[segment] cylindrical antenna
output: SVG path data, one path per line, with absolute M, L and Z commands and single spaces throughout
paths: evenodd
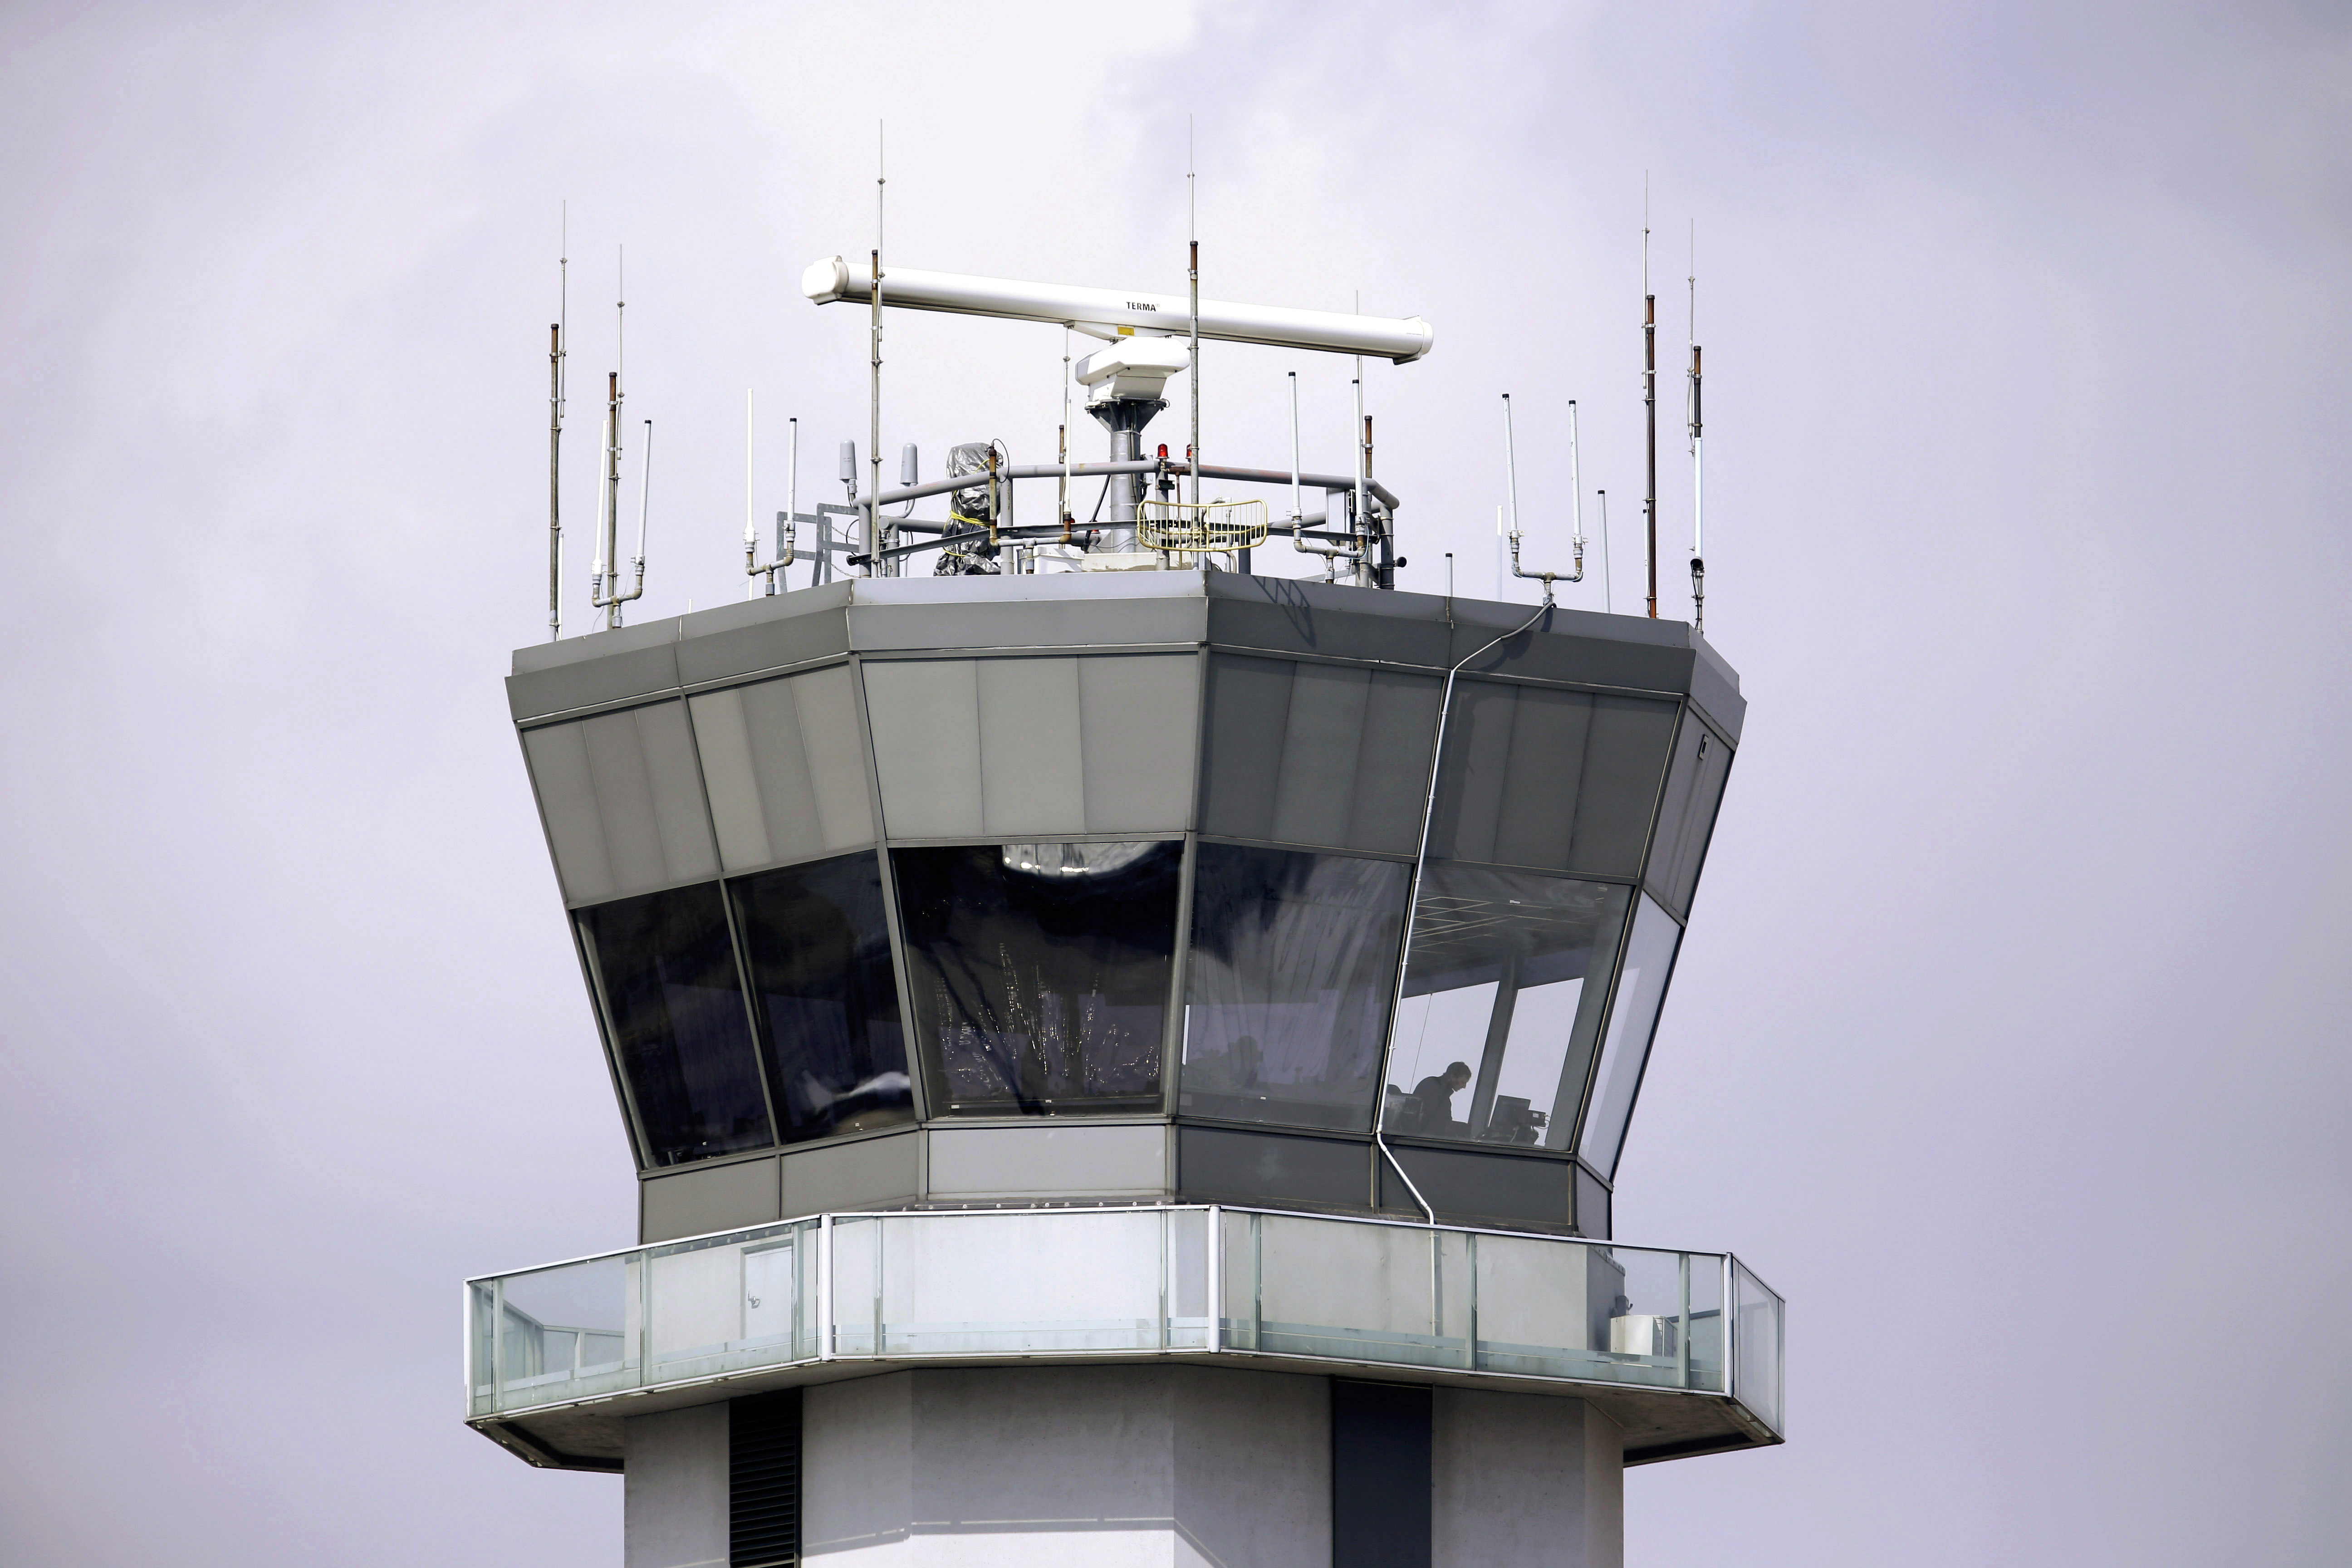
M 795 416 L 788 420 L 788 457 L 787 505 L 783 530 L 778 542 L 779 569 L 791 563 L 795 553 L 797 518 L 797 419 Z M 815 584 L 828 552 L 822 549 L 824 535 L 820 531 L 819 564 L 812 571 L 812 587 Z
M 1577 572 L 1580 579 L 1582 572 L 1585 540 L 1581 527 L 1580 451 L 1577 401 L 1571 398 L 1569 403 L 1569 428 L 1571 489 L 1572 543 Z
M 1603 534 L 1603 562 L 1604 613 L 1613 613 L 1613 600 L 1611 564 L 1611 545 L 1605 488 L 1597 491 L 1601 508 Z
M 1294 371 L 1288 373 L 1291 413 L 1292 460 L 1291 469 L 1292 508 L 1291 515 L 1295 534 L 1303 518 L 1299 413 L 1297 373 Z
M 559 279 L 559 322 L 552 324 L 551 363 L 551 425 L 549 626 L 551 642 L 562 637 L 562 533 L 560 506 L 560 447 L 564 412 L 565 370 L 564 326 L 568 319 L 568 201 L 560 205 Z
M 1356 443 L 1354 504 L 1351 531 L 1352 540 L 1358 552 L 1355 563 L 1355 585 L 1363 586 L 1370 569 L 1369 552 L 1364 536 L 1370 526 L 1367 500 L 1367 477 L 1365 469 L 1369 453 L 1365 442 L 1360 437 Z M 1356 423 L 1360 430 L 1364 426 L 1363 394 L 1360 356 L 1356 359 L 1353 385 Z
M 645 450 L 641 459 L 641 491 L 639 526 L 633 564 L 637 581 L 641 586 L 644 567 L 649 498 L 650 463 L 653 437 L 653 421 L 649 418 L 645 420 Z
M 1201 425 L 1199 372 L 1199 250 L 1197 230 L 1196 177 L 1193 165 L 1192 117 L 1188 115 L 1188 222 L 1189 257 L 1188 272 L 1190 304 L 1190 357 L 1188 373 L 1191 420 L 1191 443 L 1188 448 L 1191 501 L 1196 507 L 1201 503 Z
M 1643 395 L 1647 436 L 1647 458 L 1644 510 L 1646 538 L 1645 552 L 1648 615 L 1655 619 L 1657 606 L 1655 351 L 1655 299 L 1649 287 L 1647 194 L 1645 176 L 1645 208 L 1643 236 L 1643 264 L 1645 309 L 1643 329 Z
M 1070 387 L 1072 384 L 1070 346 L 1071 327 L 1065 324 L 1062 388 L 1062 420 L 1058 437 L 1059 455 L 1062 469 L 1058 507 L 1058 519 L 1063 528 L 1066 544 L 1073 519 L 1069 506 L 1069 491 L 1071 478 L 1069 448 L 1067 436 L 1070 410 Z
M 884 206 L 886 182 L 884 124 L 877 121 L 877 238 L 871 259 L 871 363 L 869 458 L 873 469 L 860 551 L 866 561 L 859 570 L 866 575 L 882 574 L 875 558 L 881 548 L 879 502 L 882 446 L 880 439 L 882 348 Z
M 1507 482 L 1507 505 L 1509 526 L 1508 533 L 1515 544 L 1520 537 L 1516 490 L 1516 463 L 1511 395 L 1504 393 L 1501 396 L 1506 438 Z
M 758 587 L 752 579 L 758 575 L 756 512 L 754 503 L 754 443 L 755 439 L 754 389 L 746 388 L 746 436 L 744 545 L 746 553 L 746 599 L 760 597 Z M 771 580 L 769 586 L 771 593 L 773 585 Z
M 1691 270 L 1689 278 L 1689 320 L 1688 426 L 1690 453 L 1693 462 L 1693 540 L 1690 561 L 1695 633 L 1704 634 L 1705 570 L 1703 556 L 1703 468 L 1702 351 L 1696 339 L 1695 218 L 1691 226 Z

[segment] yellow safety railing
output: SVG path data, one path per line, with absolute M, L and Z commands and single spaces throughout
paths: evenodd
M 1268 535 L 1266 504 L 1264 500 L 1188 502 L 1146 500 L 1139 503 L 1137 523 L 1139 543 L 1148 549 L 1195 554 L 1227 552 L 1263 545 Z

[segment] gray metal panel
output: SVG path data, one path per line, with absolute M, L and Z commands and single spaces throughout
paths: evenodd
M 691 1168 L 647 1176 L 641 1181 L 640 1243 L 648 1243 L 772 1222 L 781 1216 L 778 1165 L 773 1156 L 700 1169 Z
M 634 710 L 650 794 L 650 807 L 668 880 L 703 879 L 716 875 L 719 866 L 685 703 L 673 700 Z
M 568 724 L 525 731 L 523 739 L 531 782 L 544 818 L 560 881 L 568 903 L 591 901 L 611 896 L 615 885 L 590 773 L 583 725 Z
M 999 603 L 927 604 L 917 605 L 858 605 L 850 612 L 850 637 L 859 650 L 1044 647 L 1074 647 L 1147 644 L 1198 643 L 1205 633 L 1204 605 L 1199 598 L 1137 598 L 1070 601 L 1010 600 Z
M 1219 654 L 1211 658 L 1207 699 L 1209 706 L 1205 754 L 1202 760 L 1202 830 L 1213 834 L 1256 838 L 1271 837 L 1292 689 L 1293 661 Z
M 1048 837 L 1085 832 L 1087 823 L 1077 662 L 1075 658 L 1013 658 L 978 659 L 975 684 L 980 717 L 980 783 L 984 829 L 989 835 Z
M 1077 659 L 1087 826 L 1088 832 L 1143 831 L 1177 833 L 1191 826 L 1201 676 L 1199 657 L 1189 654 L 1088 657 Z
M 724 862 L 730 872 L 862 846 L 872 839 L 871 817 L 848 669 L 843 665 L 803 675 L 696 695 L 690 700 L 710 805 Z
M 1569 870 L 1627 879 L 1636 875 L 1665 767 L 1675 720 L 1673 705 L 1650 700 L 1595 696 L 1590 732 L 1576 802 L 1576 816 Z
M 1270 837 L 1286 842 L 1339 846 L 1347 844 L 1370 685 L 1369 668 L 1305 663 L 1295 667 Z
M 797 676 L 787 682 L 794 700 L 823 844 L 829 851 L 853 847 L 870 842 L 877 832 L 851 667 L 845 664 Z
M 1165 1191 L 1167 1128 L 1162 1125 L 1095 1127 L 1043 1125 L 1019 1128 L 935 1129 L 929 1132 L 928 1195 L 934 1198 L 1021 1194 L 1141 1194 Z
M 1441 778 L 1437 821 L 1433 826 L 1433 855 L 1482 861 L 1493 860 L 1496 834 L 1505 810 L 1504 787 L 1507 773 L 1517 689 L 1506 684 L 1458 679 L 1449 713 L 1444 771 Z M 1549 802 L 1514 803 L 1543 809 Z
M 911 1129 L 900 1134 L 834 1144 L 818 1144 L 785 1152 L 782 1158 L 782 1215 L 789 1219 L 826 1211 L 856 1210 L 913 1200 L 919 1190 L 918 1134 Z
M 1179 1127 L 1178 1168 L 1180 1188 L 1185 1196 L 1209 1196 L 1270 1203 L 1291 1202 L 1362 1209 L 1370 1194 L 1370 1143 L 1206 1127 Z
M 1576 1227 L 1584 1235 L 1598 1239 L 1608 1239 L 1612 1236 L 1612 1194 L 1609 1188 L 1580 1163 L 1575 1172 Z
M 730 871 L 768 864 L 782 856 L 772 845 L 751 758 L 741 689 L 696 696 L 690 700 L 696 738 L 722 864 Z M 795 732 L 793 752 L 798 751 Z
M 656 647 L 617 650 L 547 669 L 510 676 L 507 683 L 511 715 L 518 721 L 675 689 L 679 684 L 675 647 L 675 621 L 630 630 L 644 634 L 661 633 L 664 639 Z M 601 637 L 625 634 L 604 633 Z
M 1559 868 L 1569 864 L 1576 789 L 1588 741 L 1593 700 L 1581 694 L 1531 687 L 1518 689 L 1514 700 L 1510 750 L 1502 788 L 1504 809 L 1495 829 L 1493 861 Z
M 641 892 L 716 875 L 717 860 L 683 703 L 673 700 L 527 733 L 536 784 L 550 792 L 542 796 L 567 896 L 573 902 Z M 590 808 L 604 859 L 601 869 L 587 841 Z M 582 753 L 574 759 L 566 731 L 577 735 Z M 583 763 L 589 803 L 581 800 Z
M 1443 600 L 1431 596 L 1372 592 L 1278 578 L 1213 574 L 1209 578 L 1208 635 L 1212 644 L 1442 668 L 1448 662 Z M 1458 650 L 1465 654 L 1486 638 L 1481 637 Z
M 848 636 L 845 609 L 850 598 L 849 584 L 835 584 L 693 614 L 683 620 L 677 666 L 681 682 L 691 685 L 812 661 L 847 652 Z
M 1747 704 L 1740 693 L 1738 675 L 1708 643 L 1695 635 L 1693 640 L 1695 660 L 1690 689 L 1692 699 L 1736 747 L 1740 741 Z
M 1412 854 L 1418 846 L 1443 685 L 1438 678 L 1380 669 L 1371 674 L 1348 838 L 1350 847 L 1396 854 Z
M 1573 1222 L 1572 1162 L 1517 1155 L 1391 1144 L 1393 1152 L 1423 1197 L 1444 1220 L 1493 1221 L 1566 1226 Z M 1413 1208 L 1413 1199 L 1391 1167 L 1381 1163 L 1382 1207 Z
M 1644 884 L 1676 914 L 1687 914 L 1714 824 L 1733 753 L 1731 746 L 1706 726 L 1694 710 L 1685 717 L 1662 799 Z
M 979 715 L 975 660 L 874 660 L 863 668 L 867 710 L 880 783 L 885 829 L 892 837 L 946 837 L 978 838 L 983 831 Z

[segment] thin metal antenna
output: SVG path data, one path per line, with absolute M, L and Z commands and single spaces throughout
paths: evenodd
M 1703 558 L 1703 443 L 1701 347 L 1696 340 L 1696 226 L 1693 218 L 1690 232 L 1688 412 L 1689 451 L 1693 463 L 1694 531 L 1690 560 L 1695 633 L 1704 636 L 1705 568 Z
M 1367 489 L 1367 468 L 1370 457 L 1369 426 L 1364 414 L 1363 360 L 1360 353 L 1353 357 L 1353 381 L 1356 428 L 1354 435 L 1356 448 L 1353 526 L 1350 530 L 1357 552 L 1354 563 L 1356 586 L 1364 586 L 1372 574 Z M 1352 294 L 1352 312 L 1360 315 L 1360 289 Z
M 635 598 L 642 590 L 645 564 L 650 478 L 650 464 L 653 438 L 653 421 L 649 417 L 645 422 L 645 450 L 641 459 L 641 490 L 639 529 L 633 562 L 635 583 L 628 598 Z
M 1651 289 L 1649 272 L 1649 179 L 1645 170 L 1643 238 L 1643 284 L 1645 307 L 1643 331 L 1644 357 L 1643 395 L 1647 436 L 1647 477 L 1644 504 L 1646 540 L 1646 604 L 1651 619 L 1657 616 L 1655 350 L 1655 300 Z
M 779 542 L 778 570 L 792 563 L 795 554 L 797 520 L 797 447 L 798 422 L 796 416 L 789 418 L 787 501 L 784 526 Z M 811 586 L 814 585 L 830 553 L 823 548 L 824 537 L 821 531 L 819 537 L 818 564 L 813 567 Z
M 1581 582 L 1584 569 L 1580 542 L 1577 548 L 1573 573 L 1570 574 L 1524 570 L 1520 557 L 1521 536 L 1517 508 L 1515 437 L 1511 395 L 1502 394 L 1506 442 L 1507 473 L 1507 501 L 1510 524 L 1508 533 L 1511 574 L 1516 578 L 1540 580 L 1543 585 L 1544 605 L 1550 608 L 1554 602 L 1555 581 Z M 1571 402 L 1571 471 L 1574 483 L 1573 437 L 1573 405 Z
M 750 599 L 761 596 L 753 578 L 758 575 L 758 542 L 754 498 L 754 447 L 756 429 L 754 412 L 754 389 L 746 387 L 745 502 L 744 546 L 746 552 L 746 598 Z M 773 581 L 772 575 L 768 582 L 768 592 L 773 593 Z
M 1601 515 L 1603 560 L 1604 613 L 1613 613 L 1613 599 L 1612 589 L 1610 535 L 1605 488 L 1597 491 Z
M 1190 319 L 1190 361 L 1188 373 L 1191 420 L 1191 444 L 1187 450 L 1192 505 L 1198 507 L 1201 501 L 1201 426 L 1199 373 L 1199 247 L 1197 236 L 1196 175 L 1194 166 L 1193 118 L 1188 114 L 1188 212 Z
M 885 124 L 877 120 L 877 237 L 871 263 L 871 370 L 869 440 L 870 484 L 861 551 L 866 559 L 860 570 L 866 575 L 882 574 L 875 558 L 880 549 L 879 500 L 882 450 L 880 437 L 881 403 L 883 275 L 882 259 L 885 235 L 886 154 Z
M 560 505 L 560 448 L 565 405 L 565 324 L 568 320 L 568 200 L 560 208 L 559 279 L 559 321 L 552 325 L 551 353 L 551 427 L 549 619 L 550 641 L 560 640 L 562 634 L 562 589 L 563 542 Z
M 1062 471 L 1058 506 L 1059 518 L 1066 544 L 1074 520 L 1069 508 L 1069 490 L 1071 477 L 1068 434 L 1072 377 L 1071 371 L 1071 326 L 1066 322 L 1064 329 L 1064 344 L 1062 386 L 1062 418 L 1057 437 Z

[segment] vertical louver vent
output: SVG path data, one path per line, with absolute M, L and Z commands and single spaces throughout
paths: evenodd
M 802 1410 L 802 1392 L 795 1389 L 731 1401 L 730 1409 L 730 1568 L 782 1568 L 801 1563 L 799 1496 Z

